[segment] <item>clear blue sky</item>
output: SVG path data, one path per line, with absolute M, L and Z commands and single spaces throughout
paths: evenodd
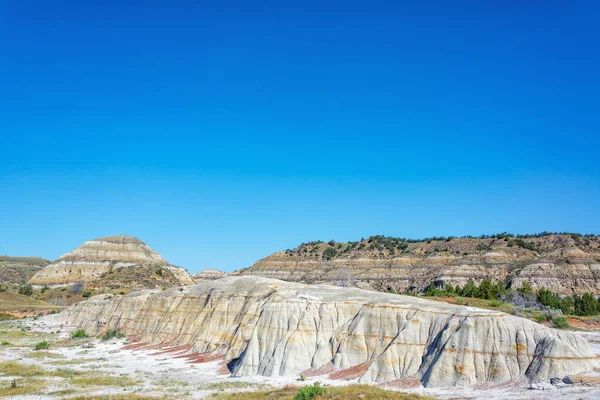
M 596 1 L 538 1 L 296 2 L 185 2 L 111 1 L 103 2 L 3 0 L 0 9 L 0 254 L 37 255 L 54 259 L 91 238 L 122 233 L 138 236 L 171 262 L 195 272 L 205 268 L 235 270 L 269 254 L 311 240 L 354 240 L 374 234 L 413 237 L 510 232 L 564 231 L 600 232 L 600 7 Z

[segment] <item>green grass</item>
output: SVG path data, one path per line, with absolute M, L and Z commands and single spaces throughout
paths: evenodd
M 62 368 L 55 370 L 47 370 L 36 365 L 27 365 L 16 362 L 0 362 L 0 373 L 6 376 L 33 377 L 54 377 L 71 378 L 79 374 L 78 372 L 70 369 Z
M 50 343 L 44 340 L 35 344 L 34 348 L 36 351 L 40 350 L 44 350 L 49 348 L 50 347 Z
M 366 385 L 348 385 L 350 386 L 332 387 L 326 387 L 324 395 L 314 398 L 320 400 L 345 400 L 350 399 L 373 400 L 432 400 L 432 397 L 426 397 L 414 394 L 408 394 L 384 390 L 374 386 Z M 214 394 L 212 399 L 223 400 L 261 400 L 265 399 L 272 400 L 293 400 L 298 392 L 302 388 L 293 386 L 287 386 L 281 389 L 276 389 L 252 392 L 230 393 L 222 393 Z
M 80 339 L 89 338 L 89 335 L 82 329 L 78 329 L 78 330 L 74 332 L 71 336 L 72 339 Z
M 563 316 L 558 316 L 560 317 L 555 317 L 552 319 L 553 325 L 557 328 L 566 329 L 564 328 L 569 328 L 569 323 L 568 325 L 567 317 Z

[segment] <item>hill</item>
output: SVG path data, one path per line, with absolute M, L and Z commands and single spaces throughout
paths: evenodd
M 34 274 L 42 269 L 50 263 L 50 261 L 39 257 L 22 257 L 0 256 L 0 284 L 19 285 L 26 283 Z
M 167 287 L 194 284 L 195 283 L 187 271 L 182 268 L 171 265 L 165 259 L 139 239 L 125 235 L 104 237 L 86 242 L 39 271 L 28 282 L 35 285 L 66 285 L 78 282 L 83 282 L 90 287 L 106 287 L 110 288 L 121 287 Z
M 314 283 L 327 282 L 342 286 L 363 286 L 385 291 L 423 291 L 431 282 L 441 288 L 448 282 L 454 285 L 463 285 L 471 278 L 477 283 L 485 279 L 501 281 L 514 288 L 518 288 L 528 281 L 534 289 L 546 288 L 558 294 L 591 293 L 600 294 L 600 236 L 545 232 L 540 234 L 515 236 L 507 233 L 477 237 L 411 239 L 374 236 L 359 241 L 346 243 L 317 241 L 302 244 L 296 248 L 278 252 L 258 261 L 251 267 L 237 271 L 233 275 L 254 275 L 297 282 Z

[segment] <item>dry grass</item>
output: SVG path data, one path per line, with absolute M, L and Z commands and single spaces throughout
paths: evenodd
M 93 375 L 91 376 L 82 376 L 74 378 L 70 381 L 73 385 L 82 386 L 111 386 L 128 387 L 138 385 L 142 383 L 140 380 L 136 380 L 128 377 L 121 376 L 99 375 Z
M 325 387 L 325 394 L 314 399 L 323 400 L 343 400 L 350 399 L 373 400 L 434 400 L 430 397 L 426 397 L 414 394 L 409 394 L 384 390 L 374 386 L 366 385 L 351 385 L 339 387 Z M 265 399 L 276 400 L 293 400 L 294 396 L 301 387 L 287 386 L 281 389 L 239 393 L 222 393 L 213 395 L 212 399 L 225 400 L 261 400 Z
M 94 396 L 88 396 L 70 397 L 69 400 L 151 400 L 155 400 L 158 398 L 165 398 L 163 397 L 159 397 L 145 396 L 134 394 L 122 394 L 118 395 L 114 395 Z
M 56 353 L 53 352 L 40 350 L 41 351 L 38 351 L 32 352 L 26 355 L 24 357 L 37 359 L 44 358 L 59 359 L 64 357 L 63 355 Z
M 41 300 L 39 300 L 8 290 L 0 293 L 0 310 L 28 310 L 32 309 L 39 310 L 45 310 L 60 309 L 63 307 L 58 307 Z
M 70 378 L 79 374 L 77 371 L 62 368 L 55 370 L 47 370 L 35 365 L 26 365 L 15 362 L 0 362 L 0 373 L 6 376 L 31 377 L 55 377 Z
M 46 386 L 46 382 L 41 379 L 17 379 L 17 388 L 12 388 L 11 381 L 7 380 L 0 383 L 0 397 L 22 396 L 34 394 L 39 394 Z

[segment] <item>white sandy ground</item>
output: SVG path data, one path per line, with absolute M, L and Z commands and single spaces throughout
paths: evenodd
M 57 365 L 51 364 L 58 359 L 39 359 L 25 357 L 32 351 L 32 346 L 22 347 L 0 347 L 0 361 L 15 361 L 29 365 L 37 365 L 47 369 L 67 368 L 77 371 L 100 373 L 105 375 L 122 376 L 140 380 L 141 384 L 127 388 L 113 387 L 78 388 L 78 392 L 65 396 L 104 395 L 129 393 L 179 399 L 186 398 L 196 399 L 209 397 L 214 392 L 228 391 L 257 390 L 288 385 L 304 385 L 319 381 L 324 386 L 353 384 L 358 380 L 330 380 L 323 376 L 307 378 L 305 382 L 298 382 L 296 377 L 269 377 L 259 376 L 234 378 L 217 373 L 222 361 L 191 364 L 184 358 L 176 358 L 177 353 L 152 354 L 162 350 L 123 350 L 126 339 L 116 339 L 108 341 L 93 339 L 87 343 L 71 347 L 50 347 L 49 352 L 60 354 L 62 361 L 76 360 L 77 364 Z M 600 399 L 600 388 L 571 385 L 552 386 L 549 382 L 531 386 L 524 382 L 511 382 L 494 387 L 456 387 L 444 389 L 414 388 L 395 389 L 382 385 L 386 389 L 432 396 L 447 399 L 479 399 L 502 400 L 525 399 Z M 32 334 L 36 332 L 53 333 L 54 340 L 67 339 L 76 327 L 64 325 L 60 315 L 52 315 L 35 320 L 29 319 L 20 321 L 0 322 L 0 330 L 30 328 Z M 600 333 L 576 332 L 588 340 L 595 353 L 600 355 Z M 57 393 L 11 397 L 15 399 L 57 399 L 66 397 Z M 51 385 L 47 392 L 65 390 L 73 387 L 57 378 L 56 385 Z M 14 378 L 0 376 L 0 384 L 6 384 Z M 589 372 L 589 376 L 600 376 L 600 372 Z

